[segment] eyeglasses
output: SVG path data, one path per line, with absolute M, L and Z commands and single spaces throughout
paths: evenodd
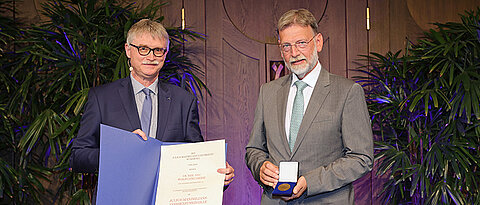
M 144 46 L 137 46 L 133 44 L 128 44 L 130 45 L 136 48 L 137 48 L 139 54 L 143 56 L 145 56 L 149 55 L 151 51 L 153 51 L 153 55 L 157 57 L 161 57 L 165 54 L 166 50 L 165 48 L 152 48 L 154 49 Z
M 293 44 L 296 48 L 300 50 L 305 49 L 308 45 L 316 36 L 316 35 L 311 38 L 311 39 L 307 41 L 303 40 L 298 41 L 294 43 Z M 292 49 L 292 44 L 289 43 L 283 43 L 285 44 L 280 44 L 280 46 L 281 50 L 285 53 L 290 52 Z

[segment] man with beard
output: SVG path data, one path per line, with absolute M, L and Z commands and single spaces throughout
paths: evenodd
M 246 163 L 255 179 L 263 188 L 262 204 L 354 204 L 354 194 L 352 182 L 361 177 L 371 170 L 373 165 L 373 139 L 369 116 L 362 87 L 354 82 L 343 77 L 332 74 L 322 67 L 318 60 L 318 54 L 321 50 L 323 45 L 323 36 L 317 32 L 317 22 L 315 18 L 308 10 L 300 9 L 286 12 L 279 20 L 277 25 L 281 54 L 287 67 L 293 73 L 265 84 L 261 88 L 255 113 L 255 118 L 249 142 L 246 148 Z M 298 179 L 292 195 L 280 197 L 272 196 L 272 192 L 278 182 L 279 176 L 278 164 L 282 161 L 294 161 L 299 163 Z

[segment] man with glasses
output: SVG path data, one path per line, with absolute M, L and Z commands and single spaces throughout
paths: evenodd
M 166 142 L 199 142 L 203 140 L 199 126 L 199 118 L 196 98 L 180 87 L 159 81 L 158 76 L 169 50 L 169 37 L 167 31 L 160 23 L 147 19 L 143 19 L 133 25 L 128 32 L 125 47 L 126 55 L 129 59 L 131 73 L 129 77 L 104 85 L 96 87 L 90 90 L 78 134 L 73 143 L 70 164 L 74 172 L 93 173 L 98 171 L 99 163 L 100 123 L 137 133 L 145 140 L 151 137 Z M 225 173 L 225 186 L 233 180 L 234 172 L 233 168 L 227 163 L 225 168 L 219 169 L 218 173 Z
M 317 22 L 314 16 L 308 10 L 300 9 L 286 12 L 279 20 L 277 26 L 279 37 L 278 42 L 286 67 L 293 73 L 261 86 L 252 130 L 249 142 L 246 148 L 246 163 L 255 179 L 263 188 L 262 204 L 354 204 L 354 194 L 352 182 L 361 177 L 371 170 L 373 165 L 373 140 L 371 127 L 363 90 L 361 86 L 346 78 L 329 73 L 318 61 L 318 52 L 322 51 L 323 41 L 322 35 L 317 32 Z M 291 161 L 298 162 L 298 179 L 291 196 L 281 196 L 271 195 L 279 180 L 279 171 L 278 166 L 281 161 Z

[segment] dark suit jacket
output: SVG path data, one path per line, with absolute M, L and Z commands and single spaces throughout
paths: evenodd
M 353 204 L 353 191 L 352 182 L 369 172 L 373 165 L 373 139 L 368 110 L 365 101 L 363 87 L 343 77 L 331 74 L 322 68 L 302 121 L 293 150 L 290 151 L 285 130 L 285 119 L 286 105 L 292 77 L 289 75 L 263 85 L 261 88 L 255 113 L 255 118 L 249 142 L 246 148 L 246 162 L 254 177 L 264 189 L 264 193 L 262 197 L 262 204 L 287 204 L 281 200 L 272 198 L 271 192 L 272 188 L 261 183 L 259 177 L 260 167 L 267 160 L 278 166 L 280 161 L 299 161 L 299 175 L 304 176 L 307 182 L 307 189 L 301 197 L 288 203 L 289 204 Z
M 100 123 L 129 131 L 133 131 L 137 129 L 141 129 L 141 125 L 135 101 L 131 79 L 127 77 L 114 82 L 93 88 L 90 90 L 77 137 L 73 141 L 70 164 L 74 172 L 92 173 L 98 170 L 99 163 Z M 203 141 L 199 125 L 199 118 L 196 97 L 177 86 L 160 82 L 158 84 L 158 119 L 156 139 L 167 142 L 194 142 Z

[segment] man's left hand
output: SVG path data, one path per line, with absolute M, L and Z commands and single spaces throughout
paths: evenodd
M 307 183 L 304 177 L 302 175 L 298 180 L 296 186 L 294 187 L 292 196 L 288 197 L 282 197 L 281 199 L 285 201 L 287 201 L 298 198 L 299 197 L 304 193 L 307 188 Z
M 140 129 L 137 129 L 132 132 L 136 134 L 137 134 L 145 141 L 147 141 L 148 138 L 144 132 Z
M 228 162 L 226 162 L 226 168 L 222 168 L 218 169 L 217 170 L 218 173 L 225 174 L 224 186 L 226 186 L 230 184 L 233 180 L 235 175 L 234 176 L 234 171 L 233 167 L 230 166 Z

